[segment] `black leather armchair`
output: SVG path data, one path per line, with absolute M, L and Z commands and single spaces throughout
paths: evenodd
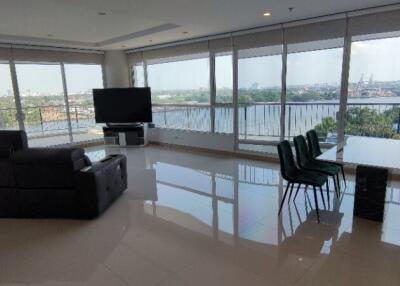
M 82 148 L 28 148 L 27 138 L 24 131 L 0 131 L 0 217 L 51 217 L 74 218 L 93 218 L 98 216 L 116 200 L 127 187 L 126 157 L 122 155 L 111 155 L 96 164 L 92 164 Z

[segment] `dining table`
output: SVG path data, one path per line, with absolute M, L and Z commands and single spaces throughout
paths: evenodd
M 400 140 L 392 139 L 361 136 L 350 136 L 345 138 L 344 142 L 333 147 L 322 153 L 317 159 L 330 162 L 334 162 L 349 166 L 356 166 L 356 172 L 355 195 L 353 214 L 356 216 L 377 221 L 383 221 L 386 191 L 389 173 L 400 172 Z
M 400 140 L 392 139 L 380 138 L 361 136 L 348 136 L 343 144 L 339 144 L 329 149 L 321 154 L 317 159 L 341 163 L 345 165 L 359 165 L 385 168 L 391 170 L 400 170 Z

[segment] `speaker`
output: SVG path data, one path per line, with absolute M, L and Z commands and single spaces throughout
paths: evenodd
M 358 166 L 356 172 L 356 184 L 354 206 L 354 210 L 353 212 L 354 216 L 381 222 L 383 221 L 384 213 L 384 208 L 388 175 L 388 169 L 364 166 Z

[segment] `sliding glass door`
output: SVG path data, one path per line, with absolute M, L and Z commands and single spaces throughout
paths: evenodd
M 17 111 L 15 106 L 15 102 L 12 82 L 9 64 L 0 62 L 0 130 L 14 129 L 18 129 Z
M 352 46 L 348 94 L 345 133 L 346 137 L 355 135 L 359 136 L 378 137 L 396 139 L 400 139 L 400 37 L 382 38 L 386 35 L 369 35 L 367 36 L 353 38 Z
M 213 107 L 214 109 L 214 132 L 224 134 L 233 134 L 233 81 L 232 58 L 232 52 L 226 52 L 224 53 L 219 53 L 215 54 L 215 103 Z
M 285 139 L 292 140 L 294 136 L 303 135 L 310 129 L 316 129 L 321 142 L 328 143 L 336 143 L 337 139 L 337 114 L 340 104 L 340 91 L 343 50 L 343 39 L 335 41 L 323 41 L 303 43 L 288 45 L 287 66 L 287 78 L 285 129 Z
M 70 142 L 67 111 L 64 93 L 62 77 L 60 64 L 34 63 L 16 63 L 16 70 L 25 128 L 29 138 L 29 142 L 31 146 L 41 146 L 61 144 L 65 144 Z
M 195 54 L 182 57 L 161 59 L 149 62 L 147 69 L 148 86 L 152 89 L 153 117 L 153 121 L 157 126 L 165 128 L 207 132 L 211 131 L 210 93 L 209 74 L 209 54 Z
M 268 152 L 269 145 L 273 142 L 279 141 L 281 134 L 280 122 L 281 112 L 281 84 L 282 62 L 282 45 L 240 50 L 238 52 L 238 132 L 239 148 L 244 150 L 255 151 Z
M 96 88 L 104 88 L 103 82 L 102 69 L 101 65 L 89 64 L 64 64 L 66 84 L 72 131 L 72 138 L 74 142 L 89 141 L 87 140 L 99 139 L 103 137 L 102 126 L 95 123 L 95 119 L 92 90 Z

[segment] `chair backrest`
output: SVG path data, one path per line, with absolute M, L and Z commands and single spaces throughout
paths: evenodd
M 303 167 L 308 163 L 310 162 L 311 157 L 309 153 L 307 143 L 305 138 L 303 135 L 299 135 L 294 137 L 294 142 L 296 153 L 296 157 L 298 166 Z
M 310 130 L 306 133 L 308 144 L 309 152 L 313 159 L 314 158 L 315 158 L 322 154 L 319 143 L 318 135 L 314 129 Z
M 286 139 L 278 144 L 278 151 L 280 162 L 281 172 L 282 176 L 285 180 L 289 180 L 294 174 L 298 169 L 297 168 L 295 164 L 293 153 L 290 144 Z

